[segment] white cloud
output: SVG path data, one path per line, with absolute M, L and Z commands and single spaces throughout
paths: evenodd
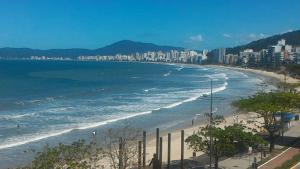
M 280 33 L 281 34 L 288 33 L 294 31 L 293 29 L 289 29 L 287 30 Z
M 223 37 L 228 38 L 232 38 L 232 35 L 228 34 L 229 33 L 225 33 L 224 32 Z
M 248 36 L 249 39 L 258 39 L 266 37 L 266 34 L 262 33 L 257 33 L 259 34 L 254 33 L 250 33 Z
M 247 36 L 252 39 L 256 39 L 257 37 L 258 36 L 254 33 L 251 33 Z
M 262 33 L 261 34 L 260 32 L 259 37 L 262 38 L 266 37 L 266 34 Z
M 204 40 L 202 35 L 201 34 L 197 34 L 199 35 L 191 36 L 189 37 L 189 41 L 192 42 L 202 42 Z

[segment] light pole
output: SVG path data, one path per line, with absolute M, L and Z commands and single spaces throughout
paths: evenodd
M 212 149 L 213 151 L 212 144 L 212 84 L 213 80 L 211 77 L 211 94 L 210 109 L 210 161 L 209 168 L 211 169 L 212 167 Z

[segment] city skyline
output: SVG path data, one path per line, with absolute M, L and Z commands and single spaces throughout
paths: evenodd
M 262 2 L 257 0 L 249 2 L 232 0 L 228 1 L 218 0 L 211 2 L 205 2 L 191 1 L 187 2 L 175 1 L 170 2 L 162 1 L 131 1 L 132 3 L 125 1 L 110 1 L 100 2 L 92 1 L 88 2 L 82 1 L 72 1 L 72 3 L 65 1 L 45 1 L 41 2 L 30 0 L 32 1 L 20 1 L 0 2 L 0 18 L 2 22 L 0 29 L 0 47 L 26 47 L 39 49 L 64 48 L 82 48 L 95 49 L 120 40 L 127 39 L 144 42 L 149 42 L 161 45 L 167 45 L 176 46 L 193 49 L 202 49 L 206 48 L 210 49 L 240 45 L 255 40 L 276 34 L 298 29 L 300 25 L 298 21 L 300 6 L 298 1 L 294 0 L 284 2 L 277 0 L 271 3 L 266 1 Z

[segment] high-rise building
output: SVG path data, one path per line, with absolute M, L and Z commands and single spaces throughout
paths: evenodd
M 219 64 L 224 64 L 225 60 L 226 50 L 225 48 L 221 48 L 213 50 L 211 55 L 208 57 L 209 61 L 209 62 Z

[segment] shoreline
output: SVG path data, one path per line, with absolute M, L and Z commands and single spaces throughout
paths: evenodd
M 185 130 L 185 138 L 190 135 L 194 132 L 198 130 L 198 128 L 203 126 L 207 124 L 207 123 L 200 122 L 195 122 L 194 127 L 190 125 L 192 124 L 187 121 L 184 125 L 183 127 L 178 127 L 175 129 L 163 129 L 159 132 L 163 138 L 163 153 L 166 154 L 167 150 L 167 137 L 168 131 L 172 130 L 172 147 L 175 146 L 177 147 L 172 151 L 172 160 L 179 160 L 180 158 L 180 148 L 181 142 L 180 137 L 180 133 L 182 129 Z M 154 153 L 156 149 L 155 147 L 156 143 L 155 136 L 155 131 L 153 132 L 150 133 L 152 134 L 148 134 L 147 139 L 147 161 L 149 161 L 152 157 L 153 151 Z M 187 64 L 173 63 L 164 63 L 163 64 L 170 65 L 188 66 L 191 67 L 205 67 L 210 66 L 208 67 L 212 67 L 214 66 L 206 65 Z M 186 145 L 185 146 L 185 159 L 192 157 L 192 150 L 188 149 Z M 224 114 L 224 118 L 228 119 L 228 121 L 232 120 L 235 115 L 232 113 L 229 114 L 228 113 L 226 117 Z M 163 160 L 165 163 L 166 159 L 166 155 L 163 156 Z M 214 68 L 221 68 L 221 66 L 217 66 Z M 154 64 L 162 64 L 163 63 L 155 63 Z M 226 68 L 230 69 L 230 67 L 223 67 Z M 149 63 L 150 62 L 146 62 L 146 64 L 149 64 Z M 197 155 L 201 155 L 198 152 Z
M 180 155 L 181 149 L 180 151 L 181 141 L 181 130 L 184 130 L 184 137 L 185 139 L 189 136 L 198 131 L 200 127 L 203 127 L 209 123 L 207 122 L 201 122 L 193 125 L 188 124 L 180 129 L 175 129 L 174 131 L 170 132 L 167 129 L 160 131 L 160 135 L 163 139 L 163 163 L 167 162 L 167 145 L 168 133 L 172 133 L 171 134 L 171 147 L 176 147 L 176 149 L 172 149 L 171 154 L 171 161 L 178 160 L 182 157 Z M 263 71 L 265 70 L 251 69 L 247 69 L 236 67 L 225 66 L 215 65 L 199 65 L 193 64 L 171 63 L 161 63 L 168 65 L 173 64 L 179 66 L 192 66 L 209 67 L 222 68 L 249 73 L 251 73 L 262 76 L 276 82 L 284 82 L 284 75 L 273 72 Z M 232 113 L 226 116 L 224 116 L 225 120 L 225 124 L 221 124 L 220 128 L 228 125 L 233 125 L 237 116 L 240 121 L 246 122 L 249 119 L 257 118 L 256 113 L 250 112 L 246 113 L 240 113 L 236 114 Z M 147 159 L 148 163 L 151 158 L 152 158 L 152 154 L 156 152 L 156 134 L 152 132 L 147 138 L 147 150 L 146 148 L 147 155 Z M 185 155 L 184 159 L 188 159 L 193 157 L 193 150 L 189 149 L 187 144 L 184 142 L 184 155 Z M 247 124 L 247 123 L 243 125 L 245 125 L 249 128 L 255 129 L 258 131 L 262 130 L 257 126 L 261 125 L 259 123 L 255 124 Z M 287 83 L 299 83 L 300 80 L 287 76 L 286 79 Z M 197 152 L 197 156 L 204 154 L 203 152 Z M 160 63 L 149 63 L 152 64 L 162 64 Z M 297 91 L 300 91 L 300 88 L 297 88 Z M 266 81 L 265 81 L 267 83 L 271 83 Z M 260 119 L 259 121 L 264 120 Z
M 206 67 L 224 68 L 227 69 L 243 72 L 251 73 L 263 76 L 269 78 L 278 82 L 285 82 L 289 84 L 298 84 L 300 85 L 300 79 L 297 79 L 287 75 L 287 76 L 272 71 L 268 71 L 260 69 L 249 68 L 245 68 L 227 65 L 226 66 L 222 65 L 204 64 L 206 65 L 197 64 L 179 63 L 175 63 L 157 62 L 141 62 L 139 63 L 160 64 L 170 65 L 185 66 Z M 300 86 L 296 88 L 295 88 L 299 93 L 300 91 Z
M 252 73 L 266 77 L 270 78 L 277 81 L 278 82 L 285 82 L 289 84 L 300 84 L 300 80 L 289 76 L 287 74 L 286 78 L 285 75 L 274 72 L 264 70 L 249 68 L 245 68 L 229 66 L 215 65 L 207 65 L 205 66 L 212 67 L 219 67 L 234 70 L 244 72 Z M 299 93 L 300 91 L 300 86 L 295 88 Z

